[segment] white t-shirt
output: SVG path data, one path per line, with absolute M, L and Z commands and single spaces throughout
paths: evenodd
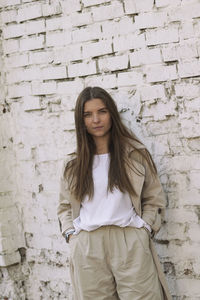
M 119 189 L 114 188 L 113 192 L 107 191 L 108 181 L 108 175 L 110 160 L 110 153 L 95 155 L 93 165 L 94 196 L 90 201 L 88 196 L 85 197 L 81 203 L 80 214 L 73 222 L 75 230 L 75 234 L 77 234 L 82 230 L 91 231 L 105 225 L 116 225 L 122 227 L 130 226 L 139 228 L 144 226 L 151 231 L 151 229 L 149 225 L 145 223 L 145 221 L 137 215 L 131 201 L 130 197 L 128 193 L 122 193 Z

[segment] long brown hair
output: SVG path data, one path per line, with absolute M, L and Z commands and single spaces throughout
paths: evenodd
M 131 133 L 122 122 L 114 100 L 107 91 L 99 87 L 86 87 L 79 95 L 76 102 L 75 111 L 75 123 L 76 131 L 77 149 L 75 154 L 75 158 L 68 162 L 65 168 L 64 175 L 68 182 L 69 189 L 80 202 L 87 194 L 91 199 L 94 193 L 94 188 L 92 174 L 92 167 L 94 155 L 96 151 L 96 147 L 92 137 L 87 131 L 85 127 L 83 115 L 84 111 L 84 106 L 86 102 L 95 98 L 101 99 L 107 108 L 111 115 L 112 125 L 110 131 L 109 151 L 110 153 L 110 164 L 108 178 L 108 190 L 113 191 L 114 187 L 118 188 L 122 192 L 126 191 L 130 194 L 134 195 L 135 193 L 128 176 L 126 169 L 126 165 L 128 161 L 127 145 L 133 149 L 132 140 L 142 144 L 135 136 L 132 132 Z M 147 149 L 136 149 L 147 161 L 154 175 L 157 171 L 155 165 Z

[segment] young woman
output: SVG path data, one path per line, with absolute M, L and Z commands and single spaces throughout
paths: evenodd
M 165 280 L 151 237 L 161 228 L 161 217 L 164 207 L 164 194 L 157 173 L 155 165 L 147 149 L 125 126 L 122 122 L 115 103 L 111 96 L 103 89 L 99 87 L 87 87 L 80 94 L 77 100 L 75 110 L 75 118 L 77 145 L 76 153 L 70 154 L 66 162 L 61 180 L 58 214 L 62 232 L 69 244 L 70 250 L 70 272 L 75 300 L 154 300 L 171 299 Z

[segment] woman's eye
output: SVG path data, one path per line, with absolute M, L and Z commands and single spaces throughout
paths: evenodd
M 85 116 L 84 117 L 86 118 L 91 116 L 91 114 L 87 113 L 83 115 Z
M 107 110 L 101 110 L 100 113 L 107 113 Z

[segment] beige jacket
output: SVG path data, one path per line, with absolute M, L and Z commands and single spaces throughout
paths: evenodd
M 127 172 L 136 193 L 131 198 L 134 207 L 137 214 L 145 220 L 151 227 L 154 235 L 161 227 L 161 217 L 163 216 L 165 205 L 165 199 L 162 187 L 158 176 L 153 176 L 149 167 L 145 159 L 133 148 L 129 150 L 129 156 L 130 162 L 139 172 L 127 167 Z M 60 192 L 59 203 L 57 211 L 62 233 L 66 232 L 65 231 L 73 228 L 73 220 L 79 216 L 80 210 L 80 203 L 69 191 L 67 187 L 67 183 L 62 176 L 61 178 L 60 185 Z M 171 300 L 171 296 L 170 296 L 163 272 L 157 255 L 153 243 L 152 238 L 150 238 L 150 247 L 158 272 L 161 283 L 163 287 L 164 293 L 164 299 Z M 137 149 L 145 147 L 140 144 L 135 142 L 133 146 Z

